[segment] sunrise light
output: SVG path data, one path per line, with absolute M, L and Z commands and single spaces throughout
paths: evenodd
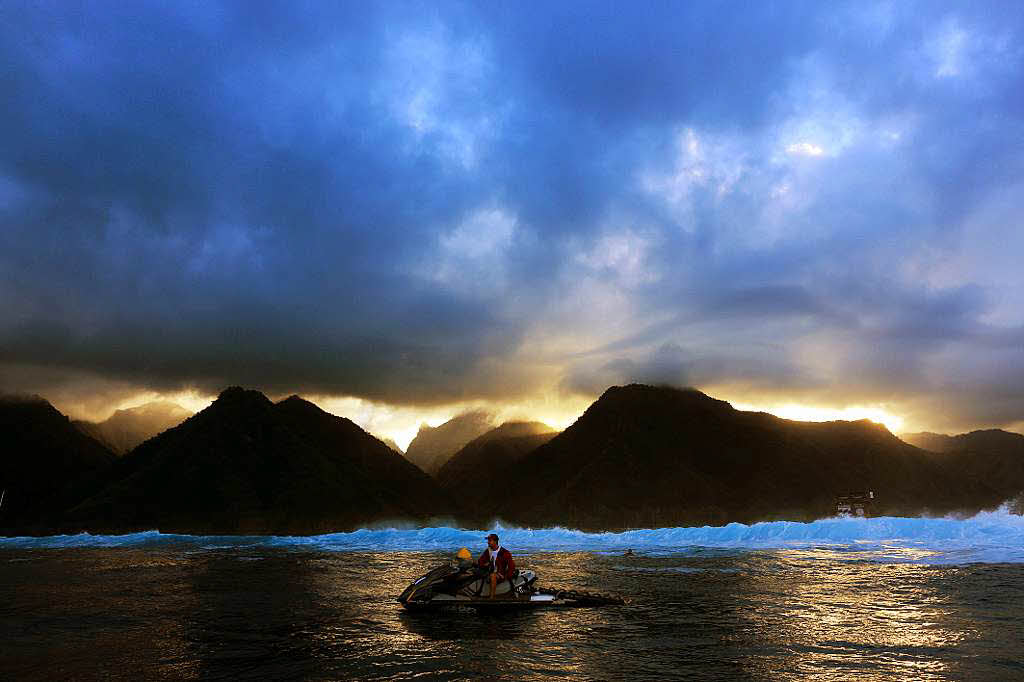
M 801 421 L 821 422 L 842 420 L 847 421 L 853 421 L 867 419 L 885 426 L 890 432 L 898 433 L 903 430 L 904 421 L 902 417 L 893 414 L 878 406 L 849 406 L 841 408 L 811 406 L 794 403 L 767 405 L 739 404 L 734 403 L 733 407 L 739 410 L 748 411 L 762 411 L 786 419 Z

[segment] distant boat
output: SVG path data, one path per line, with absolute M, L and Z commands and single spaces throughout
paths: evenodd
M 860 517 L 866 517 L 871 515 L 871 508 L 874 498 L 873 490 L 865 492 L 855 492 L 837 497 L 836 504 L 836 516 L 841 518 Z

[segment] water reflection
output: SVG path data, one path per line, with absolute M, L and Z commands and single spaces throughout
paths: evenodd
M 101 549 L 36 555 L 21 552 L 0 554 L 0 642 L 0 678 L 7 679 L 240 679 L 463 679 L 554 680 L 570 675 L 596 680 L 685 679 L 1024 679 L 1024 637 L 1017 626 L 1024 616 L 1024 567 L 1017 565 L 934 566 L 878 563 L 856 549 L 814 548 L 797 551 L 690 550 L 658 556 L 584 553 L 517 553 L 517 563 L 537 571 L 541 584 L 617 593 L 632 599 L 628 606 L 586 609 L 518 611 L 514 613 L 409 613 L 394 601 L 406 584 L 449 555 L 436 552 L 331 552 L 250 546 L 198 551 Z
M 314 577 L 314 589 L 320 599 L 351 605 L 352 609 L 373 614 L 372 620 L 358 622 L 354 628 L 346 624 L 320 632 L 326 647 L 335 654 L 335 671 L 373 670 L 371 677 L 382 679 L 403 679 L 428 673 L 432 679 L 541 679 L 560 671 L 563 675 L 574 669 L 571 638 L 558 642 L 544 636 L 546 615 L 535 611 L 519 611 L 505 614 L 479 613 L 474 610 L 436 613 L 408 612 L 394 600 L 408 583 L 434 565 L 449 558 L 448 553 L 428 552 L 396 554 L 369 553 L 336 557 L 330 560 L 331 570 Z
M 312 674 L 315 643 L 312 635 L 326 622 L 309 586 L 309 565 L 300 558 L 287 554 L 249 554 L 237 551 L 207 552 L 193 557 L 190 585 L 194 606 L 184 617 L 184 627 L 198 676 L 204 679 L 231 679 L 248 676 L 303 677 Z
M 801 679 L 812 673 L 818 679 L 844 679 L 854 674 L 862 678 L 949 679 L 957 658 L 949 654 L 966 636 L 950 618 L 948 595 L 937 589 L 934 578 L 941 569 L 913 564 L 880 564 L 831 555 L 825 550 L 818 550 L 813 560 L 808 560 L 808 552 L 779 553 L 776 557 L 766 559 L 764 568 L 750 575 L 741 599 L 749 607 L 742 610 L 750 638 L 764 650 L 746 655 L 745 665 L 751 670 L 780 679 Z M 762 608 L 767 599 L 773 608 Z
M 69 553 L 41 551 L 0 553 L 0 678 L 13 680 L 187 678 L 193 675 L 179 613 L 192 606 L 178 561 L 162 552 L 124 551 L 116 552 L 88 549 Z
M 580 553 L 519 555 L 520 564 L 536 570 L 543 585 L 616 592 L 632 598 L 629 606 L 588 609 L 519 611 L 509 614 L 467 612 L 423 613 L 405 611 L 393 600 L 408 582 L 448 556 L 444 553 L 271 553 L 252 563 L 230 555 L 207 558 L 192 582 L 198 607 L 185 631 L 197 657 L 200 677 L 237 677 L 251 670 L 255 676 L 380 679 L 405 679 L 426 674 L 435 679 L 551 679 L 573 674 L 585 679 L 848 679 L 961 679 L 980 666 L 975 654 L 959 651 L 962 646 L 978 652 L 979 620 L 990 616 L 971 612 L 990 595 L 991 586 L 962 598 L 957 573 L 968 569 L 864 561 L 854 552 L 820 548 L 790 552 L 688 551 L 680 556 L 623 556 Z

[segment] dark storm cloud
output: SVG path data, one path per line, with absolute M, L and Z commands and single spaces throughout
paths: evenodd
M 985 420 L 977 405 L 993 398 L 992 420 L 1024 411 L 1024 398 L 1012 398 L 972 357 L 992 352 L 1012 375 L 1024 366 L 1018 347 L 991 340 L 1020 325 L 1022 302 L 999 288 L 1013 285 L 957 262 L 971 225 L 985 235 L 984 215 L 995 191 L 1009 193 L 1024 169 L 1021 13 L 1016 4 L 961 4 L 651 3 L 628 10 L 620 2 L 549 6 L 393 3 L 372 5 L 26 3 L 0 8 L 0 44 L 3 143 L 0 147 L 0 362 L 24 385 L 34 365 L 160 390 L 241 383 L 280 392 L 303 391 L 418 403 L 500 396 L 505 385 L 529 392 L 541 371 L 517 373 L 522 348 L 537 337 L 579 334 L 579 352 L 554 369 L 564 388 L 597 394 L 603 382 L 637 380 L 819 389 L 847 383 L 861 395 L 923 400 L 937 387 L 936 362 L 966 387 L 944 412 Z M 585 312 L 628 300 L 620 325 L 586 324 Z M 559 304 L 597 290 L 583 307 Z M 829 369 L 820 364 L 826 346 L 835 349 Z
M 4 214 L 5 267 L 24 312 L 5 324 L 4 360 L 83 367 L 159 386 L 174 381 L 203 385 L 237 381 L 274 387 L 294 382 L 367 392 L 368 378 L 409 364 L 426 366 L 428 374 L 452 372 L 477 352 L 495 325 L 483 305 L 439 296 L 405 277 L 398 266 L 430 238 L 437 224 L 459 215 L 475 183 L 446 175 L 430 154 L 397 151 L 410 137 L 372 97 L 384 25 L 364 12 L 304 18 L 277 7 L 167 10 L 160 7 L 55 6 L 51 11 L 8 10 L 5 62 L 13 65 L 4 129 L 17 131 L 5 146 L 4 170 L 23 194 Z M 413 381 L 412 398 L 425 398 Z M 462 351 L 459 364 L 443 360 Z

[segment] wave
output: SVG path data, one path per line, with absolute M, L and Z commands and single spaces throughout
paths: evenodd
M 502 535 L 502 543 L 518 553 L 573 552 L 621 553 L 630 548 L 635 554 L 659 556 L 699 552 L 709 548 L 724 550 L 799 550 L 794 556 L 816 557 L 800 550 L 826 550 L 854 559 L 931 563 L 1024 562 L 1024 517 L 1010 513 L 1005 506 L 996 511 L 983 512 L 969 518 L 829 518 L 806 523 L 779 521 L 719 526 L 667 528 L 595 533 L 562 528 L 533 529 L 501 526 L 483 530 L 442 527 L 410 528 L 378 528 L 311 536 L 205 536 L 166 534 L 155 531 L 118 535 L 76 535 L 0 538 L 0 549 L 127 548 L 163 548 L 189 550 L 207 550 L 255 547 L 342 552 L 365 551 L 452 551 L 460 547 L 483 548 L 485 534 L 492 529 Z

